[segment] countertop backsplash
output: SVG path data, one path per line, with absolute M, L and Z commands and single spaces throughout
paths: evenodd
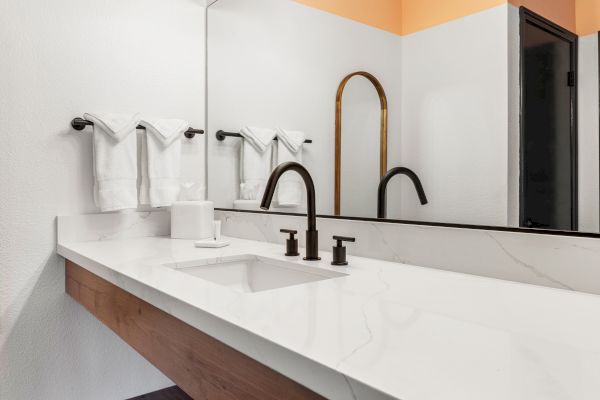
M 324 218 L 318 218 L 319 248 L 330 251 L 334 243 L 332 235 L 356 236 L 356 242 L 348 244 L 348 254 L 404 263 L 519 282 L 596 294 L 600 294 L 600 240 L 594 238 L 458 228 Z M 231 211 L 216 211 L 215 217 L 222 221 L 223 234 L 227 236 L 281 243 L 283 251 L 285 236 L 278 231 L 282 228 L 298 229 L 299 245 L 303 246 L 307 217 Z
M 321 249 L 329 251 L 334 244 L 332 235 L 356 236 L 356 242 L 347 244 L 348 254 L 501 279 L 550 287 L 600 294 L 600 240 L 592 238 L 485 230 L 456 228 L 324 218 L 318 218 L 319 244 Z M 161 236 L 169 235 L 170 215 L 165 209 L 160 211 L 99 214 L 92 214 L 61 217 L 61 227 L 68 227 L 69 237 L 65 237 L 67 229 L 60 229 L 58 234 L 61 241 L 80 240 L 108 240 L 128 237 Z M 222 221 L 222 233 L 226 236 L 280 243 L 284 252 L 285 236 L 278 230 L 285 228 L 298 230 L 299 245 L 303 247 L 307 217 L 297 216 L 215 210 L 215 218 Z

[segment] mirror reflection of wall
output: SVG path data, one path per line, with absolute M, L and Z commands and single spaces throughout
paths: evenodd
M 219 143 L 213 133 L 220 129 L 235 132 L 244 126 L 277 127 L 303 131 L 314 142 L 304 146 L 304 163 L 311 172 L 317 189 L 317 209 L 320 214 L 333 214 L 335 101 L 337 88 L 342 78 L 349 73 L 360 70 L 377 71 L 377 77 L 387 89 L 388 100 L 400 104 L 400 36 L 292 1 L 270 0 L 221 0 L 208 7 L 208 89 L 209 169 L 209 196 L 219 207 L 232 208 L 239 197 L 239 140 L 231 139 Z M 369 149 L 360 154 L 361 163 L 378 154 L 379 128 L 378 118 L 379 102 L 373 87 L 353 79 L 349 88 L 353 95 L 344 97 L 346 111 L 344 125 L 349 128 L 349 135 L 369 139 Z M 400 114 L 389 118 L 389 129 L 399 132 Z M 371 196 L 375 196 L 379 176 L 375 162 Z M 375 217 L 376 205 L 374 200 L 370 210 L 362 215 Z M 360 185 L 355 185 L 354 198 L 362 197 L 363 191 Z M 218 177 L 210 174 L 212 168 L 221 171 Z M 358 114 L 358 108 L 365 108 Z
M 208 8 L 208 68 L 209 195 L 219 207 L 232 208 L 239 197 L 239 138 L 217 142 L 213 133 L 220 129 L 237 133 L 243 126 L 279 127 L 303 131 L 314 142 L 304 147 L 304 163 L 314 177 L 317 191 L 317 211 L 321 214 L 334 214 L 335 92 L 343 76 L 356 71 L 367 71 L 379 79 L 388 97 L 388 121 L 387 168 L 404 167 L 414 171 L 421 181 L 429 203 L 422 205 L 411 181 L 402 175 L 390 180 L 387 192 L 387 217 L 392 219 L 499 226 L 522 226 L 524 201 L 521 132 L 520 5 L 579 35 L 576 78 L 577 122 L 577 171 L 572 180 L 578 183 L 576 205 L 578 229 L 598 232 L 600 220 L 599 169 L 598 38 L 600 7 L 590 0 L 567 0 L 560 2 L 517 1 L 503 2 L 483 0 L 478 2 L 418 0 L 368 2 L 362 9 L 358 2 L 332 2 L 320 0 L 220 0 Z M 377 214 L 377 186 L 379 182 L 379 107 L 377 93 L 365 78 L 355 77 L 348 84 L 343 96 L 341 184 L 341 215 L 375 218 Z M 220 170 L 219 180 L 210 177 L 212 168 Z M 279 211 L 303 211 L 299 208 Z

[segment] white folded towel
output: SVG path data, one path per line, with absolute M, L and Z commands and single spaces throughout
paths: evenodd
M 276 134 L 278 139 L 277 154 L 277 165 L 285 162 L 292 161 L 302 164 L 302 152 L 303 146 L 306 136 L 303 132 L 286 130 L 277 127 Z M 302 186 L 301 177 L 297 174 L 286 173 L 281 178 L 278 184 L 277 195 L 278 207 L 296 207 L 300 205 L 302 200 Z
M 181 174 L 181 147 L 182 135 L 189 127 L 189 122 L 181 119 L 151 119 L 143 118 L 139 124 L 146 128 L 146 132 L 142 135 L 141 148 L 141 169 L 140 204 L 148 204 L 154 207 L 162 207 L 169 206 L 178 199 L 181 188 L 180 182 Z
M 135 133 L 140 118 L 137 114 L 133 115 L 85 113 L 84 118 L 94 123 L 93 142 L 94 201 L 102 212 L 119 210 L 131 208 L 137 208 L 137 141 Z
M 267 181 L 271 171 L 272 157 L 272 142 L 275 136 L 275 130 L 271 129 L 251 127 L 245 127 L 240 130 L 240 133 L 244 139 L 240 151 L 240 198 L 243 200 L 260 200 L 263 195 Z

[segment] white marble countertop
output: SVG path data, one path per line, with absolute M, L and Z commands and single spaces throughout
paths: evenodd
M 195 249 L 192 241 L 155 237 L 59 243 L 58 253 L 105 279 L 330 399 L 475 400 L 600 399 L 600 297 L 592 295 L 350 256 L 350 267 L 335 267 L 349 276 L 254 293 L 240 293 L 165 266 L 167 264 L 245 254 L 254 254 L 284 260 L 284 246 L 233 238 L 231 246 L 218 249 Z M 306 263 L 299 257 L 293 259 L 309 265 L 330 268 L 331 253 L 321 252 L 323 261 Z

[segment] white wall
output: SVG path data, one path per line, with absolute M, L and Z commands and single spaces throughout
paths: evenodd
M 3 0 L 0 4 L 0 135 L 2 142 L 0 166 L 0 398 L 8 400 L 75 399 L 121 400 L 169 385 L 170 381 L 64 293 L 64 263 L 55 253 L 55 216 L 62 214 L 75 214 L 95 211 L 92 198 L 91 153 L 91 135 L 70 130 L 69 121 L 87 111 L 141 112 L 150 114 L 188 118 L 195 127 L 204 128 L 204 10 L 197 0 L 124 0 L 111 2 L 58 0 L 50 2 L 27 0 Z M 203 140 L 202 136 L 185 145 L 185 170 L 195 170 L 199 180 L 203 175 Z
M 600 155 L 599 150 L 600 145 L 599 140 L 600 131 L 599 122 L 599 110 L 598 43 L 598 34 L 579 37 L 579 52 L 578 103 L 578 137 L 579 159 L 579 230 L 598 232 L 600 227 L 600 214 L 599 159 Z
M 208 8 L 208 126 L 209 140 L 208 157 L 211 173 L 209 177 L 209 197 L 220 207 L 231 207 L 239 192 L 239 139 L 228 139 L 223 142 L 217 142 L 213 134 L 219 129 L 236 132 L 244 125 L 287 128 L 303 130 L 315 142 L 305 146 L 304 163 L 311 172 L 316 185 L 318 213 L 333 213 L 335 96 L 340 80 L 349 73 L 362 70 L 373 73 L 381 82 L 386 90 L 390 109 L 389 132 L 399 132 L 400 104 L 400 37 L 359 23 L 286 0 L 221 0 Z M 348 106 L 344 129 L 354 127 L 354 137 L 361 132 L 365 141 L 378 146 L 379 140 L 378 122 L 373 127 L 373 110 L 378 108 L 378 100 L 372 87 L 351 82 L 352 97 L 362 90 L 376 106 L 369 105 L 364 114 L 359 115 L 358 105 L 347 95 L 343 97 Z M 353 201 L 367 190 L 359 184 L 355 184 Z M 379 159 L 368 160 L 364 153 L 357 162 L 372 161 L 376 167 Z M 347 146 L 352 142 L 345 140 L 342 146 Z M 373 202 L 373 217 L 376 206 Z M 372 179 L 377 183 L 378 175 Z
M 402 44 L 402 120 L 400 152 L 391 151 L 390 156 L 400 156 L 395 163 L 413 169 L 421 179 L 430 203 L 422 207 L 409 179 L 402 179 L 401 217 L 412 220 L 505 226 L 507 222 L 507 145 L 508 118 L 507 5 L 502 5 L 457 20 L 403 37 Z

